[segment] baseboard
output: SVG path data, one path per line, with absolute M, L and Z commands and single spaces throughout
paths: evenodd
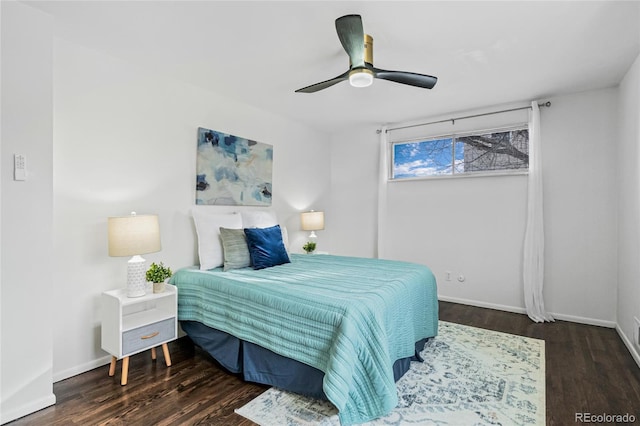
M 550 313 L 555 319 L 559 320 L 572 322 L 609 328 L 616 328 L 617 324 L 613 321 L 609 321 L 597 319 L 568 315 L 556 313 Z
M 526 309 L 521 307 L 517 307 L 478 301 L 445 296 L 438 295 L 438 299 L 446 302 L 450 302 L 491 309 L 522 314 L 526 314 Z M 613 321 L 607 321 L 598 319 L 555 313 L 550 313 L 555 319 L 559 320 L 604 327 L 609 328 L 616 328 L 617 324 Z
M 19 407 L 7 410 L 4 408 L 0 410 L 0 424 L 4 424 L 20 418 L 55 404 L 56 402 L 56 397 L 52 392 L 51 395 L 37 399 Z
M 640 355 L 634 346 L 633 342 L 626 335 L 618 325 L 616 325 L 615 329 L 632 356 L 639 367 L 640 367 Z
M 53 374 L 53 381 L 54 383 L 86 372 L 105 365 L 110 363 L 111 359 L 110 355 L 103 357 L 75 367 L 59 372 Z
M 442 301 L 461 304 L 491 309 L 522 314 L 526 314 L 526 310 L 523 308 L 497 304 L 465 299 L 458 298 L 446 296 L 438 295 L 438 299 Z

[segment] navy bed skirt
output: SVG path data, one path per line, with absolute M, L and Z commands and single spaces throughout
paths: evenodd
M 233 373 L 241 374 L 244 380 L 274 386 L 285 390 L 319 399 L 327 399 L 322 387 L 324 372 L 308 365 L 275 353 L 258 345 L 244 341 L 227 333 L 207 326 L 201 323 L 192 321 L 180 321 L 181 327 L 194 343 L 208 353 L 226 369 Z M 397 360 L 393 366 L 395 382 L 409 370 L 411 360 L 423 362 L 419 354 L 428 339 L 424 338 L 415 343 L 415 352 L 413 356 Z

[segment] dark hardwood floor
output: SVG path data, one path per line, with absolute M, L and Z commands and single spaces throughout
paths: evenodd
M 239 408 L 269 387 L 244 382 L 237 377 L 222 370 L 207 354 L 192 345 L 187 337 L 170 344 L 172 367 L 165 367 L 162 351 L 158 351 L 158 360 L 153 362 L 148 351 L 131 358 L 128 386 L 119 385 L 120 361 L 114 377 L 108 377 L 108 365 L 53 384 L 58 404 L 8 424 L 13 425 L 251 425 L 255 424 L 234 413 L 234 409 Z M 560 321 L 554 323 L 536 324 L 523 315 L 450 303 L 440 302 L 440 319 L 447 321 L 545 340 L 546 362 L 546 403 L 547 425 L 577 425 L 575 413 L 608 414 L 633 414 L 640 425 L 640 370 L 615 330 Z

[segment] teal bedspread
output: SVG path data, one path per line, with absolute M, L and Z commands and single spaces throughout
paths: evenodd
M 328 399 L 337 407 L 342 425 L 366 422 L 389 413 L 398 403 L 392 367 L 395 360 L 414 355 L 416 340 L 437 335 L 438 313 L 436 282 L 429 268 L 417 264 L 395 261 L 326 255 L 301 255 L 291 254 L 291 263 L 261 270 L 246 268 L 223 272 L 221 268 L 205 271 L 187 267 L 176 272 L 170 281 L 178 287 L 178 315 L 180 320 L 197 321 L 311 366 L 324 372 L 323 389 Z

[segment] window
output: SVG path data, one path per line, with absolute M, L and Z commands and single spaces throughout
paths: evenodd
M 487 132 L 479 132 L 435 138 L 415 142 L 392 142 L 392 171 L 391 178 L 395 180 L 447 176 L 481 174 L 496 174 L 517 171 L 523 172 L 528 170 L 528 128 L 519 127 L 510 129 L 504 129 Z

